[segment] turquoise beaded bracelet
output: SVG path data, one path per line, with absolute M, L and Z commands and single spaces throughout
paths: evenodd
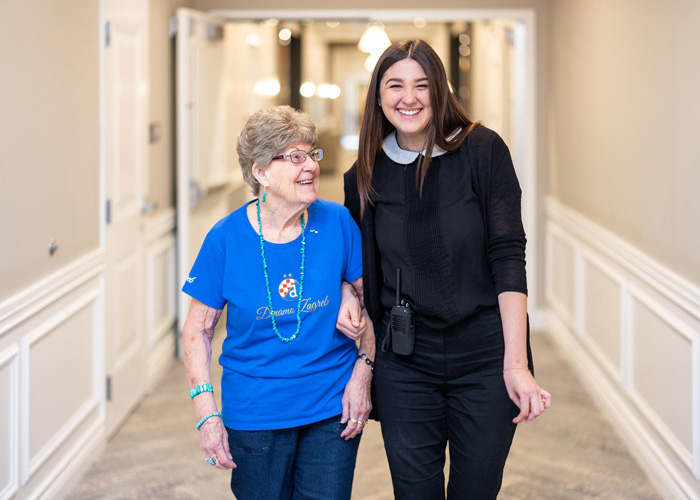
M 220 417 L 222 413 L 217 411 L 213 413 L 209 414 L 204 417 L 197 423 L 196 428 L 198 431 L 207 419 L 214 417 Z
M 205 384 L 203 384 L 198 386 L 191 389 L 190 390 L 189 395 L 190 393 L 190 399 L 192 399 L 198 395 L 205 392 L 209 392 L 213 393 L 213 386 L 209 383 Z

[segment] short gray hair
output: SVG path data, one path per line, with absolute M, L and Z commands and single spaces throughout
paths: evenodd
M 306 143 L 316 148 L 318 141 L 316 128 L 309 115 L 286 105 L 281 105 L 270 108 L 258 110 L 247 121 L 239 135 L 236 148 L 244 179 L 250 185 L 252 193 L 257 196 L 259 192 L 260 185 L 252 172 L 253 164 L 264 170 L 270 165 L 272 158 L 291 145 L 297 143 Z

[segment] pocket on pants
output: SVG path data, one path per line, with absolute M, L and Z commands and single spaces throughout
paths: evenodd
M 272 432 L 268 430 L 254 431 L 240 431 L 227 429 L 229 438 L 229 446 L 230 450 L 233 455 L 262 455 L 268 452 L 271 446 L 272 436 Z

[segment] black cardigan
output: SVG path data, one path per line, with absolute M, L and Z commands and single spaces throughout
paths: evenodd
M 505 291 L 527 292 L 525 272 L 525 235 L 522 227 L 520 205 L 521 193 L 508 148 L 498 134 L 483 126 L 477 126 L 467 137 L 458 150 L 440 157 L 442 161 L 455 161 L 468 164 L 471 169 L 472 189 L 479 200 L 486 236 L 487 253 L 497 295 Z M 379 250 L 375 239 L 375 207 L 370 204 L 366 206 L 364 216 L 360 221 L 360 203 L 355 164 L 344 176 L 345 204 L 360 227 L 362 235 L 363 283 L 365 304 L 376 331 L 380 333 L 383 313 L 380 301 L 382 285 Z

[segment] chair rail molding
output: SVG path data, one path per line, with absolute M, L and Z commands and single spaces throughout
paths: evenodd
M 549 331 L 568 357 L 583 384 L 611 421 L 652 481 L 664 496 L 671 498 L 700 498 L 700 288 L 594 222 L 550 196 L 545 205 L 546 277 L 545 281 Z

